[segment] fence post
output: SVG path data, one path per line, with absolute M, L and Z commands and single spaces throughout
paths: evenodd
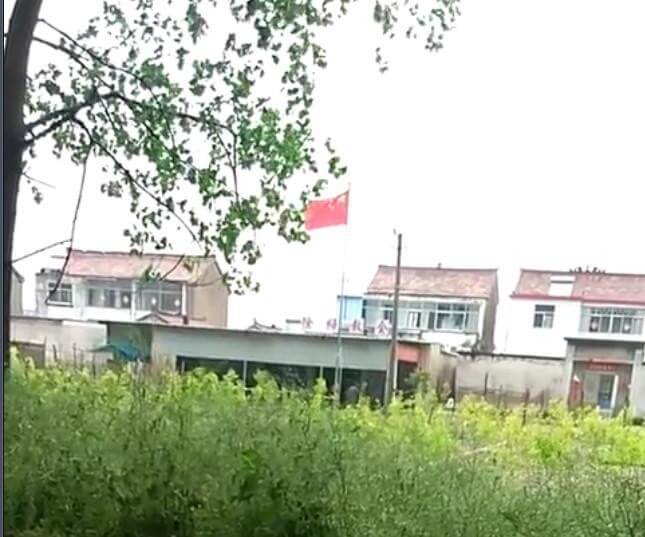
M 524 394 L 523 409 L 522 422 L 522 426 L 525 426 L 527 422 L 527 416 L 528 406 L 530 398 L 530 388 L 527 387 Z

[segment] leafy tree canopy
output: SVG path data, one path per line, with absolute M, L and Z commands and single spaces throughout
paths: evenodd
M 103 193 L 117 198 L 128 194 L 137 224 L 125 231 L 135 252 L 151 246 L 159 250 L 171 247 L 165 225 L 174 225 L 185 230 L 207 255 L 216 255 L 235 291 L 252 285 L 247 272 L 261 254 L 253 232 L 271 226 L 285 240 L 304 242 L 303 209 L 308 200 L 320 194 L 328 180 L 340 177 L 346 170 L 330 141 L 317 140 L 311 118 L 315 73 L 327 65 L 321 38 L 324 29 L 342 19 L 352 7 L 350 0 L 232 0 L 218 4 L 213 0 L 186 0 L 178 1 L 128 0 L 103 2 L 102 13 L 89 21 L 83 32 L 73 35 L 46 20 L 39 20 L 33 44 L 51 48 L 50 63 L 29 76 L 26 102 L 27 158 L 35 158 L 40 140 L 53 139 L 56 155 L 81 165 L 91 158 L 99 159 L 110 179 L 101 186 Z M 430 52 L 436 50 L 458 14 L 458 0 L 374 0 L 373 18 L 386 37 L 419 38 Z M 380 70 L 387 70 L 380 47 L 375 53 Z

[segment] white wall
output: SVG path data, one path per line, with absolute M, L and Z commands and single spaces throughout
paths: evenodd
M 54 280 L 52 276 L 45 274 L 38 274 L 36 277 L 36 312 L 39 317 L 45 317 L 53 319 L 72 319 L 79 320 L 83 319 L 83 306 L 86 300 L 84 288 L 81 280 L 77 278 L 73 278 L 65 277 L 61 283 L 72 283 L 73 302 L 72 306 L 46 304 L 46 299 L 48 295 L 48 282 Z
M 72 361 L 75 357 L 79 362 L 83 359 L 91 359 L 91 350 L 105 344 L 107 340 L 107 329 L 106 325 L 96 323 L 72 321 L 65 321 L 27 317 L 16 317 L 11 319 L 11 340 L 17 342 L 45 345 L 46 349 L 45 359 L 47 364 L 53 363 L 54 356 L 63 361 Z
M 533 300 L 513 298 L 509 300 L 506 333 L 504 338 L 503 353 L 535 356 L 566 357 L 567 342 L 564 338 L 574 336 L 579 333 L 579 327 L 581 311 L 581 304 L 577 302 L 564 300 Z M 535 307 L 536 304 L 545 305 L 551 305 L 555 306 L 554 319 L 552 328 L 537 328 L 533 327 Z
M 630 397 L 636 416 L 645 416 L 645 364 L 643 356 L 641 354 L 635 362 L 632 377 L 630 392 Z
M 72 306 L 46 304 L 45 301 L 48 294 L 47 283 L 52 281 L 52 277 L 44 274 L 37 275 L 36 296 L 37 312 L 38 316 L 56 319 L 99 321 L 131 322 L 151 312 L 147 310 L 136 310 L 133 303 L 130 308 L 116 308 L 87 306 L 87 284 L 85 279 L 74 277 L 65 277 L 62 283 L 71 283 L 73 287 L 73 302 Z M 136 296 L 134 290 L 132 296 Z
M 474 344 L 477 338 L 475 335 L 456 332 L 427 331 L 422 334 L 423 341 L 433 343 L 437 343 L 449 348 L 461 348 L 465 343 Z
M 628 334 L 594 333 L 582 332 L 580 326 L 583 303 L 569 300 L 535 300 L 512 298 L 509 302 L 509 313 L 506 325 L 506 331 L 503 348 L 503 353 L 523 355 L 561 357 L 566 356 L 567 343 L 565 337 L 583 337 L 588 340 L 645 342 L 645 334 L 632 335 Z M 534 328 L 533 323 L 536 304 L 543 305 L 551 305 L 555 306 L 554 320 L 552 328 Z M 593 304 L 594 307 L 626 307 L 609 304 Z

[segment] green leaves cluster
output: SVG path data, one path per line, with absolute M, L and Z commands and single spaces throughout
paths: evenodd
M 43 19 L 37 28 L 34 46 L 48 47 L 52 62 L 30 75 L 27 105 L 27 143 L 33 159 L 38 141 L 53 139 L 55 154 L 81 164 L 88 154 L 101 161 L 108 178 L 101 190 L 112 198 L 128 195 L 137 224 L 126 233 L 134 250 L 172 248 L 167 225 L 187 233 L 206 255 L 217 254 L 231 284 L 250 281 L 244 271 L 261 256 L 255 232 L 271 227 L 287 241 L 306 242 L 302 213 L 309 199 L 319 195 L 328 180 L 340 177 L 348 170 L 328 144 L 322 144 L 311 118 L 316 73 L 328 65 L 322 41 L 323 32 L 349 12 L 350 0 L 231 0 L 225 3 L 201 0 L 162 3 L 149 0 L 105 0 L 102 13 L 89 21 L 85 30 L 75 36 Z M 437 50 L 458 13 L 458 0 L 432 0 L 426 4 L 376 0 L 373 17 L 389 39 L 399 27 L 421 29 L 427 34 L 426 48 Z

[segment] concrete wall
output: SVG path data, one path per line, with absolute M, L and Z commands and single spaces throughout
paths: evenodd
M 11 332 L 12 342 L 34 345 L 45 345 L 45 365 L 51 365 L 56 361 L 81 363 L 96 359 L 102 362 L 108 357 L 104 354 L 90 352 L 107 342 L 107 327 L 102 324 L 87 322 L 65 321 L 32 317 L 13 317 L 11 321 Z
M 447 394 L 456 395 L 457 385 L 457 372 L 459 361 L 463 359 L 459 355 L 447 352 L 438 344 L 423 346 L 419 348 L 419 357 L 418 368 L 420 372 L 428 373 L 435 388 L 445 395 Z
M 459 399 L 469 394 L 483 395 L 486 390 L 488 396 L 499 398 L 508 404 L 514 404 L 522 401 L 528 389 L 530 399 L 535 402 L 540 400 L 555 399 L 564 400 L 566 396 L 564 380 L 565 364 L 564 360 L 557 360 L 517 357 L 505 355 L 479 355 L 473 359 L 465 357 L 457 362 L 457 393 Z
M 636 415 L 641 416 L 645 416 L 645 367 L 644 354 L 640 354 L 637 360 L 635 360 L 632 373 L 630 399 Z
M 23 282 L 22 278 L 18 276 L 14 270 L 12 270 L 11 283 L 10 306 L 10 315 L 22 315 L 23 311 Z
M 636 350 L 642 346 L 640 345 L 625 343 L 596 342 L 588 341 L 575 343 L 573 355 L 574 359 L 596 360 L 605 361 L 618 361 L 633 362 Z
M 204 262 L 202 271 L 196 285 L 187 285 L 187 291 L 189 307 L 188 311 L 190 318 L 208 323 L 211 326 L 219 328 L 226 328 L 228 320 L 228 306 L 229 292 L 222 279 L 222 275 L 214 263 L 208 263 Z
M 334 336 L 266 333 L 247 331 L 205 329 L 189 327 L 167 327 L 155 325 L 153 331 L 151 353 L 153 360 L 173 358 L 178 356 L 252 361 L 296 365 L 309 365 L 329 367 L 335 367 L 337 352 L 337 340 Z M 389 341 L 382 339 L 344 337 L 342 347 L 343 353 L 343 367 L 351 369 L 384 370 L 389 354 Z

